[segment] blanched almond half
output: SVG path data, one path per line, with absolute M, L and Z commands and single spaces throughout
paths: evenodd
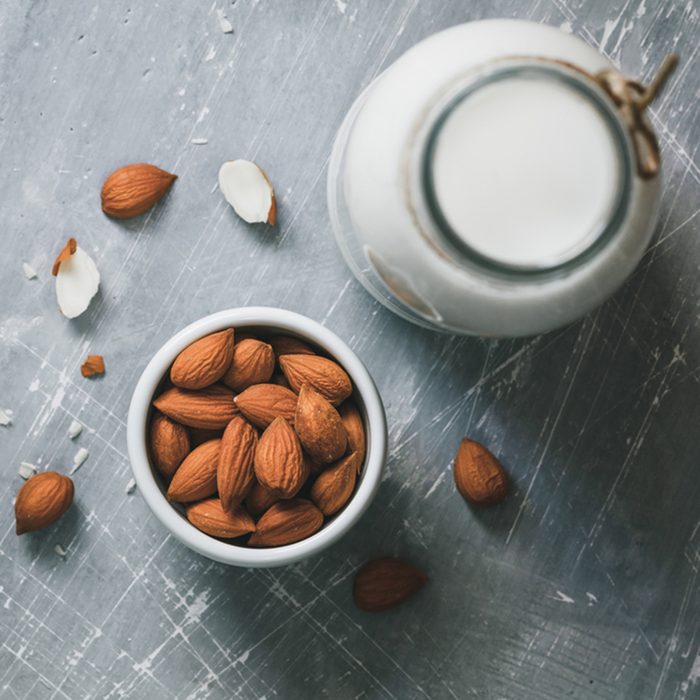
M 99 289 L 100 275 L 93 260 L 83 249 L 79 247 L 74 239 L 70 239 L 55 261 L 51 272 L 56 278 L 56 292 L 58 304 L 61 311 L 67 318 L 75 318 L 84 312 Z
M 261 168 L 252 162 L 244 160 L 235 160 L 224 163 L 219 170 L 219 186 L 226 200 L 243 220 L 249 223 L 267 223 L 274 226 L 276 220 L 276 202 L 274 192 L 268 177 Z

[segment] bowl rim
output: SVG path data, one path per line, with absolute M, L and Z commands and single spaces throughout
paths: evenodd
M 202 555 L 219 562 L 242 567 L 271 567 L 293 563 L 317 553 L 334 543 L 356 523 L 370 504 L 379 486 L 386 458 L 387 442 L 386 418 L 382 401 L 373 379 L 355 352 L 331 330 L 304 315 L 276 307 L 242 307 L 223 310 L 203 317 L 186 326 L 163 344 L 144 369 L 135 387 L 130 404 L 127 423 L 127 443 L 132 472 L 140 493 L 158 520 L 183 544 Z M 153 395 L 168 368 L 183 349 L 196 340 L 218 330 L 239 326 L 268 326 L 283 333 L 288 332 L 317 345 L 337 360 L 349 375 L 364 407 L 366 418 L 367 447 L 363 473 L 355 492 L 342 511 L 316 533 L 304 540 L 284 546 L 267 548 L 249 548 L 221 541 L 196 529 L 167 501 L 155 477 L 147 451 L 147 421 Z

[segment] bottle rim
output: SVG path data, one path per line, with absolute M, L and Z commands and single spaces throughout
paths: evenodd
M 531 60 L 522 59 L 482 72 L 438 107 L 428 127 L 419 157 L 419 188 L 436 242 L 447 256 L 456 262 L 506 279 L 527 281 L 568 274 L 590 261 L 608 246 L 622 226 L 629 208 L 633 178 L 632 154 L 627 133 L 614 104 L 588 75 L 564 64 L 543 59 Z M 486 255 L 468 244 L 452 227 L 440 204 L 433 175 L 433 164 L 441 131 L 454 111 L 467 99 L 483 87 L 517 77 L 525 77 L 560 81 L 586 99 L 596 110 L 608 128 L 613 140 L 618 166 L 618 178 L 615 197 L 609 213 L 588 245 L 568 258 L 549 264 L 541 265 L 509 263 Z

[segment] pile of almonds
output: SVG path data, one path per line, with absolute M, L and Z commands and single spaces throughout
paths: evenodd
M 188 521 L 208 535 L 225 540 L 248 537 L 238 543 L 256 547 L 282 546 L 307 538 L 321 528 L 326 518 L 338 513 L 351 498 L 364 461 L 366 440 L 364 423 L 353 399 L 352 381 L 342 367 L 305 342 L 291 336 L 255 334 L 230 328 L 202 337 L 183 350 L 172 364 L 162 392 L 153 399 L 154 410 L 149 427 L 149 445 L 152 462 L 167 483 L 167 499 L 183 504 Z

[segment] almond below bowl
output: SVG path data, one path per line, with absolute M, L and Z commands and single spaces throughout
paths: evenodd
M 385 413 L 379 393 L 367 370 L 354 352 L 331 331 L 307 317 L 287 310 L 264 307 L 249 307 L 226 310 L 205 317 L 189 325 L 166 342 L 147 365 L 135 388 L 129 410 L 127 430 L 128 451 L 135 481 L 146 502 L 158 519 L 175 537 L 195 552 L 222 563 L 244 567 L 271 567 L 293 563 L 318 553 L 338 540 L 356 523 L 372 501 L 379 486 L 386 457 L 387 435 Z M 354 398 L 364 418 L 367 444 L 365 462 L 353 496 L 341 511 L 326 522 L 321 530 L 304 540 L 280 547 L 256 548 L 221 541 L 202 532 L 189 523 L 181 511 L 166 500 L 164 483 L 150 462 L 147 445 L 148 425 L 151 413 L 151 402 L 176 356 L 186 347 L 198 338 L 228 327 L 257 327 L 266 331 L 291 335 L 317 345 L 342 366 L 351 378 L 355 389 Z

